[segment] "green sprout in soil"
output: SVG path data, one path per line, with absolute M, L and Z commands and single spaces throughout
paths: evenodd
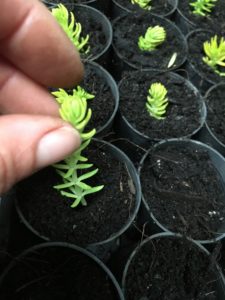
M 158 46 L 164 42 L 166 37 L 166 32 L 164 28 L 160 26 L 156 25 L 158 26 L 150 27 L 148 28 L 146 32 L 144 37 L 142 36 L 139 37 L 138 45 L 140 50 L 145 51 L 151 51 L 155 50 L 157 46 Z
M 215 36 L 211 38 L 210 42 L 208 41 L 204 42 L 203 47 L 204 51 L 206 55 L 207 56 L 203 57 L 203 61 L 211 68 L 213 69 L 215 73 L 219 74 L 221 76 L 225 76 L 225 72 L 221 72 L 218 68 L 221 67 L 225 67 L 225 41 L 223 37 L 222 36 L 219 43 L 217 40 L 217 35 L 215 35 Z
M 166 112 L 166 108 L 168 105 L 168 98 L 166 97 L 167 93 L 167 90 L 163 84 L 157 82 L 152 84 L 151 85 L 148 92 L 149 92 L 149 94 L 147 98 L 146 106 L 147 110 L 151 116 L 159 120 L 166 118 L 163 116 Z
M 211 13 L 212 8 L 215 6 L 215 2 L 217 2 L 217 0 L 196 0 L 195 2 L 191 2 L 190 5 L 191 6 L 194 8 L 193 11 L 194 14 L 201 16 L 206 16 Z
M 52 93 L 60 105 L 59 111 L 62 119 L 73 125 L 73 127 L 77 129 L 80 135 L 82 142 L 79 148 L 62 162 L 54 165 L 58 174 L 62 177 L 63 183 L 53 187 L 60 191 L 61 195 L 74 199 L 71 207 L 75 208 L 78 204 L 87 205 L 85 197 L 87 195 L 95 193 L 103 189 L 103 185 L 92 187 L 83 181 L 95 175 L 99 171 L 96 169 L 86 172 L 85 171 L 93 166 L 93 164 L 87 163 L 87 158 L 82 155 L 82 152 L 89 144 L 96 131 L 94 128 L 88 132 L 84 132 L 86 126 L 91 118 L 92 113 L 91 109 L 87 107 L 87 100 L 94 99 L 93 95 L 88 93 L 79 86 L 73 90 L 73 94 L 69 95 L 65 90 L 61 89 Z
M 56 19 L 59 24 L 65 32 L 68 37 L 80 53 L 84 53 L 86 54 L 90 51 L 90 47 L 88 44 L 89 39 L 89 35 L 86 35 L 86 37 L 81 37 L 82 28 L 81 24 L 75 21 L 74 13 L 70 12 L 70 15 L 67 9 L 63 4 L 59 4 L 57 8 L 53 8 L 52 10 L 52 14 Z
M 135 4 L 139 5 L 140 8 L 144 9 L 149 10 L 151 9 L 151 5 L 149 4 L 151 4 L 151 0 L 131 0 L 132 5 L 133 4 Z

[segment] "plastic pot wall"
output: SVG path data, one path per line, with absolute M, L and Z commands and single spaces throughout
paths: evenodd
M 34 246 L 26 250 L 12 261 L 9 265 L 5 270 L 0 278 L 0 295 L 4 294 L 5 297 L 14 290 L 21 290 L 21 286 L 18 286 L 20 280 L 12 280 L 11 272 L 14 272 L 14 267 L 21 264 L 25 269 L 29 270 L 29 267 L 32 271 L 32 260 L 26 260 L 29 255 L 35 254 L 37 257 L 40 251 L 44 250 L 52 249 L 56 252 L 51 253 L 51 257 L 55 253 L 57 254 L 56 258 L 51 258 L 51 264 L 55 263 L 54 272 L 57 273 L 58 271 L 60 276 L 61 271 L 59 271 L 63 266 L 64 264 L 68 264 L 70 257 L 73 258 L 73 255 L 77 254 L 83 256 L 88 265 L 88 261 L 95 264 L 97 268 L 101 269 L 101 272 L 105 273 L 105 277 L 107 276 L 110 284 L 113 288 L 113 294 L 116 300 L 124 300 L 123 294 L 115 278 L 109 269 L 95 256 L 89 252 L 84 249 L 77 246 L 71 244 L 58 242 L 52 243 L 45 243 Z M 30 282 L 24 281 L 24 286 L 22 286 L 22 291 L 24 289 L 29 288 L 30 284 L 34 284 L 39 281 L 45 279 L 39 278 Z M 45 267 L 48 262 L 46 253 L 45 251 L 46 259 L 45 261 L 39 261 L 40 267 L 42 264 L 43 272 Z M 72 289 L 68 284 L 62 287 L 68 291 Z M 60 252 L 64 253 L 60 258 L 60 263 L 57 258 Z M 87 273 L 87 279 L 91 275 Z M 17 291 L 16 294 L 20 294 L 20 291 Z M 29 275 L 34 276 L 34 272 Z M 11 298 L 3 298 L 11 300 Z M 65 256 L 64 252 L 68 254 Z M 82 294 L 82 287 L 80 291 Z M 72 268 L 74 261 L 71 267 Z
M 133 164 L 127 156 L 120 150 L 118 148 L 107 142 L 100 140 L 93 139 L 92 140 L 105 146 L 107 151 L 111 153 L 115 159 L 120 161 L 125 165 L 132 180 L 135 190 L 135 206 L 132 214 L 130 214 L 129 218 L 122 228 L 103 241 L 99 241 L 88 245 L 87 244 L 85 248 L 89 250 L 101 259 L 107 261 L 110 257 L 113 252 L 119 247 L 120 243 L 120 236 L 124 233 L 131 227 L 134 220 L 138 212 L 141 201 L 141 190 L 139 177 L 135 168 Z M 26 219 L 21 210 L 19 202 L 17 199 L 16 194 L 15 196 L 16 210 L 20 220 L 23 224 L 20 239 L 24 240 L 24 244 L 30 240 L 32 240 L 32 244 L 26 246 L 28 247 L 41 242 L 52 242 L 49 237 L 40 234 L 36 229 L 32 227 Z M 12 240 L 11 248 L 13 249 L 17 247 L 16 245 L 12 245 L 15 239 L 12 236 L 11 240 Z M 16 232 L 15 235 L 19 235 Z
M 208 154 L 210 158 L 213 165 L 220 176 L 222 184 L 225 190 L 225 158 L 221 154 L 211 147 L 201 142 L 193 140 L 187 139 L 169 139 L 160 142 L 154 145 L 152 149 L 149 149 L 143 157 L 140 163 L 139 172 L 141 178 L 141 170 L 148 155 L 151 150 L 163 149 L 169 145 L 176 146 L 177 149 L 187 147 L 194 150 L 197 149 L 204 149 Z M 158 221 L 156 216 L 152 213 L 151 208 L 146 201 L 144 196 L 142 193 L 142 202 L 139 215 L 138 223 L 141 228 L 146 222 L 148 224 L 147 229 L 147 234 L 149 235 L 164 232 L 168 233 L 172 233 L 167 227 L 163 224 Z M 221 240 L 225 237 L 225 220 L 221 227 L 212 239 L 204 240 L 196 240 L 197 242 L 202 244 L 206 246 L 207 248 L 211 249 L 215 244 L 217 242 Z M 176 234 L 178 234 L 177 232 L 172 232 Z

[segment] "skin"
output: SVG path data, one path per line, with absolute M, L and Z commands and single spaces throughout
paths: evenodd
M 44 5 L 37 0 L 1 0 L 0 21 L 0 136 L 0 195 L 9 189 L 13 184 L 43 167 L 61 160 L 79 147 L 80 141 L 79 135 L 71 126 L 60 119 L 58 113 L 58 107 L 54 99 L 48 91 L 46 87 L 72 87 L 82 79 L 83 73 L 83 67 L 78 53 L 75 49 Z

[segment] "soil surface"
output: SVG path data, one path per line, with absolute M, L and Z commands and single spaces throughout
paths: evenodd
M 108 37 L 106 37 L 103 28 L 102 24 L 99 21 L 95 14 L 87 8 L 74 8 L 74 6 L 71 2 L 65 1 L 61 1 L 59 2 L 65 5 L 69 12 L 73 12 L 75 17 L 76 22 L 77 22 L 81 23 L 82 29 L 81 33 L 81 37 L 85 38 L 88 34 L 89 35 L 89 39 L 87 45 L 87 47 L 84 47 L 85 51 L 89 45 L 91 50 L 87 53 L 85 53 L 81 52 L 81 57 L 84 61 L 86 60 L 90 60 L 94 57 L 99 54 L 104 50 L 107 45 L 108 41 Z M 83 1 L 77 1 L 80 3 Z
M 178 1 L 178 7 L 181 13 L 193 24 L 193 28 L 191 29 L 198 29 L 202 28 L 209 29 L 215 31 L 220 31 L 222 35 L 225 34 L 225 1 L 223 0 L 217 0 L 215 4 L 216 4 L 209 15 L 205 17 L 196 15 L 192 13 L 192 7 L 190 6 L 190 2 L 194 2 L 195 1 L 185 0 L 181 0 L 183 1 Z
M 120 110 L 132 127 L 139 131 L 140 133 L 153 139 L 160 139 L 176 137 L 182 137 L 190 135 L 201 125 L 201 111 L 203 103 L 200 97 L 184 78 L 169 73 L 154 75 L 150 72 L 139 72 L 129 72 L 125 73 L 119 86 L 120 96 Z M 159 120 L 151 117 L 146 108 L 146 104 L 148 92 L 150 85 L 156 82 L 160 82 L 165 86 L 168 92 L 167 95 L 169 102 L 165 116 L 165 119 Z
M 87 202 L 87 206 L 80 206 L 76 208 L 69 207 L 73 201 L 69 198 L 63 197 L 53 186 L 62 182 L 61 178 L 57 175 L 55 170 L 51 167 L 37 173 L 19 184 L 17 193 L 20 208 L 25 217 L 34 229 L 52 240 L 70 242 L 79 245 L 85 246 L 92 243 L 103 241 L 119 231 L 128 221 L 130 216 L 133 212 L 135 205 L 134 187 L 131 179 L 124 164 L 118 161 L 115 157 L 111 155 L 103 145 L 92 141 L 87 150 L 83 155 L 89 158 L 89 162 L 94 164 L 93 169 L 99 168 L 98 173 L 89 180 L 84 181 L 92 186 L 105 185 L 101 191 L 86 197 Z
M 186 59 L 186 47 L 183 35 L 178 31 L 177 27 L 165 19 L 145 13 L 140 14 L 131 14 L 118 18 L 114 23 L 114 42 L 113 42 L 115 51 L 119 53 L 119 57 L 132 65 L 137 69 L 144 68 L 154 68 L 158 70 L 168 70 L 168 65 L 174 53 L 177 53 L 177 57 L 175 62 L 170 69 L 179 67 Z M 144 36 L 148 27 L 157 25 L 164 26 L 166 33 L 166 40 L 153 51 L 143 51 L 139 49 L 138 44 L 139 36 Z
M 18 261 L 8 274 L 4 281 L 0 291 L 1 300 L 67 300 L 71 299 L 82 300 L 118 300 L 119 298 L 110 278 L 93 260 L 78 252 L 65 247 L 50 247 L 37 250 Z
M 206 99 L 207 111 L 207 123 L 209 127 L 215 136 L 224 144 L 225 144 L 225 124 L 224 120 L 225 112 L 225 84 L 223 84 L 212 90 L 208 95 Z
M 151 211 L 155 217 L 164 227 L 173 232 L 178 232 L 197 240 L 204 240 L 211 239 L 224 232 L 225 216 L 225 192 L 221 177 L 213 165 L 208 153 L 204 150 L 196 147 L 193 149 L 184 145 L 180 146 L 170 144 L 163 149 L 153 150 L 144 162 L 141 172 L 141 179 L 143 196 Z
M 168 238 L 154 239 L 145 244 L 139 249 L 129 265 L 125 286 L 125 294 L 127 300 L 181 300 L 213 300 L 217 299 L 218 293 L 215 283 L 218 277 L 218 272 L 216 275 L 214 263 L 209 257 L 193 244 L 185 240 Z
M 153 0 L 151 3 L 151 9 L 147 11 L 149 11 L 151 13 L 159 15 L 164 16 L 168 14 L 174 9 L 174 5 L 171 5 L 169 2 L 171 1 L 159 0 Z M 127 0 L 117 0 L 114 2 L 118 4 L 121 6 L 126 10 L 131 11 L 143 11 L 143 10 L 140 6 L 136 4 L 132 4 L 131 1 Z
M 215 34 L 215 33 L 209 31 L 201 30 L 203 31 L 198 31 L 191 34 L 188 39 L 189 52 L 188 56 L 188 60 L 200 75 L 203 79 L 207 79 L 213 83 L 218 83 L 222 81 L 225 81 L 225 77 L 218 74 L 203 61 L 203 57 L 206 56 L 203 47 L 204 42 L 206 41 L 210 41 L 213 36 L 214 38 Z M 217 69 L 221 71 L 221 72 L 225 72 L 225 67 L 220 67 Z

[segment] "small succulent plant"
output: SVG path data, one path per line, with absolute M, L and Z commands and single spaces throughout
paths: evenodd
M 139 5 L 139 7 L 146 10 L 150 10 L 151 8 L 151 0 L 131 0 L 132 5 L 133 4 L 135 4 Z
M 83 181 L 95 175 L 99 171 L 96 169 L 86 172 L 86 170 L 93 167 L 93 164 L 87 163 L 88 159 L 82 155 L 82 152 L 89 144 L 96 131 L 93 129 L 88 132 L 83 132 L 91 117 L 92 113 L 91 109 L 87 107 L 87 101 L 95 97 L 87 92 L 79 86 L 73 90 L 73 94 L 69 95 L 65 90 L 61 89 L 52 93 L 55 97 L 60 106 L 59 111 L 62 119 L 73 125 L 73 127 L 77 129 L 80 134 L 82 142 L 79 148 L 62 162 L 54 165 L 58 174 L 62 177 L 63 183 L 53 187 L 60 191 L 61 195 L 74 199 L 71 207 L 77 207 L 80 203 L 83 205 L 88 205 L 84 196 L 95 193 L 103 189 L 103 185 L 92 187 Z M 82 170 L 82 174 L 78 173 Z
M 216 34 L 215 36 L 211 38 L 210 42 L 208 41 L 204 42 L 203 47 L 206 56 L 203 57 L 203 61 L 211 68 L 213 69 L 215 73 L 219 74 L 221 76 L 225 76 L 225 72 L 221 72 L 219 69 L 219 67 L 225 67 L 225 41 L 223 37 L 221 37 L 219 42 L 218 43 L 218 38 Z
M 212 9 L 217 1 L 218 0 L 196 0 L 195 2 L 191 2 L 190 5 L 192 8 L 193 6 L 193 13 L 200 16 L 206 16 L 210 14 L 212 10 Z
M 152 84 L 151 85 L 148 92 L 149 92 L 149 96 L 148 94 L 147 99 L 146 106 L 147 110 L 151 116 L 159 120 L 163 119 L 165 118 L 164 114 L 166 113 L 166 109 L 168 105 L 168 98 L 166 97 L 167 93 L 167 90 L 164 85 L 158 82 Z
M 89 39 L 89 35 L 86 35 L 86 37 L 81 37 L 82 28 L 81 24 L 77 22 L 75 22 L 75 17 L 73 13 L 71 11 L 69 15 L 69 13 L 67 9 L 63 4 L 59 4 L 57 7 L 52 9 L 52 14 L 56 19 L 59 24 L 65 32 L 68 37 L 80 53 L 84 53 L 86 54 L 90 51 L 90 47 L 88 44 Z
M 164 28 L 160 26 L 156 25 L 158 26 L 150 27 L 148 28 L 144 36 L 140 36 L 138 42 L 139 49 L 143 51 L 151 51 L 155 50 L 157 46 L 158 46 L 164 42 L 166 38 L 166 32 Z

